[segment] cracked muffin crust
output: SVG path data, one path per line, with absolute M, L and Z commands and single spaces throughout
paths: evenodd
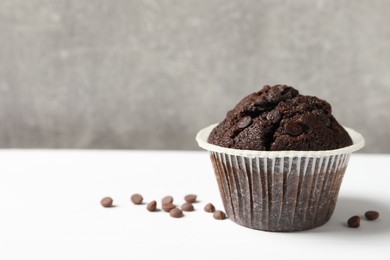
M 352 145 L 352 141 L 350 137 L 343 127 L 338 123 L 331 113 L 331 105 L 325 101 L 313 96 L 306 96 L 299 94 L 298 90 L 286 85 L 280 85 L 270 86 L 266 85 L 259 91 L 249 95 L 244 98 L 236 105 L 234 109 L 228 112 L 225 119 L 212 130 L 207 141 L 212 144 L 224 147 L 245 150 L 258 150 L 271 151 L 294 150 L 308 151 L 329 150 L 337 149 L 347 146 Z

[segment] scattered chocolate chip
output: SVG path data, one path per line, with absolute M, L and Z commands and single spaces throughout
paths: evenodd
M 247 127 L 251 122 L 252 120 L 250 116 L 246 116 L 242 118 L 241 118 L 237 124 L 238 127 L 242 129 L 243 128 Z
M 104 197 L 100 202 L 100 204 L 104 207 L 111 207 L 113 203 L 113 199 L 110 197 Z
M 302 127 L 299 123 L 292 121 L 293 122 L 288 122 L 285 126 L 285 131 L 286 129 L 287 133 L 293 136 L 296 136 L 300 135 L 303 131 Z
M 157 207 L 157 202 L 155 200 L 151 201 L 149 204 L 148 202 L 147 209 L 147 210 L 152 212 L 155 211 L 156 211 Z
M 169 211 L 170 216 L 174 218 L 180 218 L 184 216 L 183 213 L 183 211 L 181 209 L 177 208 L 173 208 L 173 209 Z
M 215 210 L 215 208 L 213 204 L 209 203 L 204 206 L 204 210 L 209 213 L 213 213 Z
M 273 110 L 268 113 L 266 118 L 268 119 L 266 120 L 269 120 L 274 124 L 278 123 L 281 119 L 282 117 L 281 113 L 277 110 Z
M 177 207 L 173 204 L 171 203 L 167 203 L 162 205 L 162 209 L 166 212 L 170 212 L 170 211 L 175 208 Z
M 367 211 L 366 213 L 365 211 L 365 216 L 367 220 L 371 220 L 369 221 L 375 220 L 379 218 L 379 212 L 375 211 Z
M 172 204 L 174 199 L 173 198 L 172 196 L 168 195 L 169 196 L 165 196 L 162 200 L 162 202 L 161 200 L 162 205 L 167 204 Z
M 184 199 L 186 202 L 191 203 L 195 203 L 197 199 L 197 195 L 193 194 L 189 194 L 185 196 Z
M 142 204 L 143 199 L 142 195 L 138 194 L 133 194 L 131 197 L 131 201 L 135 204 L 137 205 Z
M 213 217 L 218 220 L 222 220 L 226 219 L 226 215 L 223 211 L 219 210 L 217 210 L 213 213 Z
M 358 228 L 360 225 L 360 217 L 358 216 L 354 216 L 350 218 L 349 218 L 347 222 L 348 226 L 349 227 L 354 228 Z
M 192 203 L 188 202 L 187 202 L 185 203 L 181 206 L 181 209 L 184 211 L 194 211 L 194 207 Z

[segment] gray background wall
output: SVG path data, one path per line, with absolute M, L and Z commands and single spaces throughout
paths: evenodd
M 332 1 L 310 0 L 287 1 L 277 0 L 253 0 L 239 1 L 209 0 L 183 1 L 165 0 L 94 0 L 56 0 L 0 0 L 0 147 L 109 148 L 166 149 L 196 149 L 194 137 L 199 129 L 211 123 L 222 120 L 226 111 L 232 107 L 244 96 L 259 89 L 265 84 L 285 83 L 297 88 L 304 94 L 315 95 L 329 101 L 333 106 L 334 114 L 340 122 L 361 132 L 367 138 L 365 152 L 390 152 L 390 123 L 389 116 L 390 94 L 390 1 L 383 0 L 365 1 L 346 0 Z

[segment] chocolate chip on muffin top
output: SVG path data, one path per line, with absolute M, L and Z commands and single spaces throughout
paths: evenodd
M 336 149 L 351 145 L 352 141 L 350 137 L 343 127 L 338 123 L 331 113 L 331 105 L 325 101 L 313 96 L 306 96 L 299 94 L 298 90 L 286 85 L 276 85 L 271 87 L 267 85 L 259 91 L 247 96 L 238 103 L 233 110 L 228 112 L 225 119 L 217 126 L 213 130 L 209 135 L 208 142 L 220 146 L 230 148 L 248 150 L 280 151 L 283 150 L 301 150 L 308 151 L 329 150 Z

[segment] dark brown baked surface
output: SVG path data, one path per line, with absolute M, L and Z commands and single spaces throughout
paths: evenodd
M 277 85 L 273 86 L 265 86 L 259 91 L 249 95 L 244 98 L 238 103 L 234 109 L 228 112 L 225 119 L 217 126 L 213 130 L 209 135 L 208 142 L 223 147 L 246 150 L 265 150 L 270 151 L 293 150 L 312 151 L 337 149 L 347 146 L 352 145 L 352 141 L 350 137 L 343 127 L 338 123 L 331 113 L 331 107 L 329 103 L 316 97 L 300 95 L 298 91 L 291 87 L 283 85 Z

